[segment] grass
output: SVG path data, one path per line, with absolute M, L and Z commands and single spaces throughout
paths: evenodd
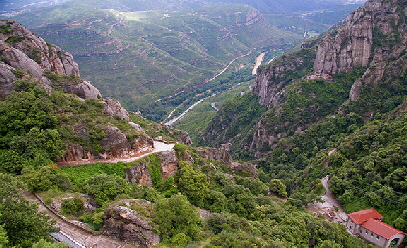
M 58 173 L 66 175 L 75 186 L 81 187 L 87 179 L 95 175 L 98 175 L 104 173 L 110 175 L 116 175 L 124 178 L 125 174 L 124 169 L 131 167 L 131 163 L 118 162 L 113 164 L 98 163 L 78 166 L 62 167 L 58 169 Z

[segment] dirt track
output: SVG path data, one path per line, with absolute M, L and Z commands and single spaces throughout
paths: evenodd
M 320 180 L 325 190 L 324 194 L 320 197 L 324 200 L 324 204 L 319 202 L 310 204 L 307 207 L 307 211 L 312 212 L 315 214 L 320 215 L 329 215 L 327 214 L 336 210 L 336 216 L 331 220 L 342 224 L 347 220 L 347 216 L 343 208 L 339 202 L 337 200 L 335 196 L 329 189 L 328 180 L 329 182 L 329 177 L 327 176 Z

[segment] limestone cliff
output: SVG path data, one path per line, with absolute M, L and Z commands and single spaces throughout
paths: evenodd
M 379 108 L 388 108 L 399 103 L 404 90 L 407 62 L 406 52 L 407 46 L 407 10 L 405 1 L 368 0 L 364 6 L 351 13 L 346 23 L 328 32 L 324 36 L 312 41 L 305 41 L 299 51 L 284 55 L 267 65 L 263 65 L 258 68 L 257 76 L 253 89 L 253 95 L 257 97 L 260 105 L 267 107 L 267 111 L 261 113 L 262 117 L 252 128 L 253 137 L 244 139 L 246 143 L 235 144 L 237 137 L 228 137 L 227 142 L 231 142 L 235 147 L 240 146 L 255 153 L 259 156 L 263 153 L 274 149 L 278 142 L 284 138 L 301 132 L 309 128 L 312 124 L 324 120 L 327 115 L 332 115 L 337 111 L 342 114 L 342 110 L 351 104 L 366 121 L 373 117 Z M 322 105 L 323 99 L 319 99 L 315 89 L 311 92 L 305 93 L 306 89 L 302 88 L 306 81 L 323 82 L 325 88 L 330 83 L 339 83 L 347 93 L 342 96 L 336 91 L 330 93 L 341 98 L 326 111 L 319 111 L 327 104 L 331 105 L 332 101 L 325 101 Z M 221 129 L 212 123 L 204 138 L 209 144 L 216 145 L 208 139 L 216 140 L 215 135 L 222 138 L 230 127 L 230 123 L 222 122 Z M 338 75 L 349 74 L 353 81 L 346 88 L 341 81 L 336 81 Z M 225 109 L 221 109 L 215 119 L 220 120 L 226 119 Z M 247 145 L 247 140 L 251 140 L 251 145 Z M 309 104 L 301 106 L 305 101 Z M 350 74 L 359 76 L 354 78 Z

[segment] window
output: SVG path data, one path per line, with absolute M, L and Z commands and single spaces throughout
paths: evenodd
M 380 238 L 379 234 L 378 236 L 377 234 L 376 239 L 379 240 Z
M 362 234 L 362 230 L 360 230 L 360 234 Z
M 374 233 L 372 231 L 371 234 L 372 238 L 374 235 Z
M 366 228 L 366 234 L 368 234 L 368 230 Z

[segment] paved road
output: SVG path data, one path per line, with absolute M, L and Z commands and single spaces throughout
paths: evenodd
M 106 163 L 116 163 L 121 161 L 124 162 L 133 162 L 137 160 L 150 154 L 159 152 L 164 151 L 169 151 L 173 149 L 174 145 L 175 144 L 169 144 L 162 142 L 158 141 L 154 141 L 154 147 L 152 150 L 148 151 L 145 152 L 133 157 L 126 157 L 110 159 L 104 159 L 86 160 L 67 162 L 57 162 L 58 166 L 71 166 L 88 164 L 99 163 L 97 162 Z

